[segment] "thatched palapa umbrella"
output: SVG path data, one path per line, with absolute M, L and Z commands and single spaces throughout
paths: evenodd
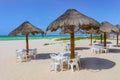
M 120 30 L 120 25 L 116 25 L 113 29 L 113 32 L 117 33 L 116 34 L 116 39 L 117 37 L 116 41 L 117 39 L 116 43 L 116 47 L 118 47 L 119 36 Z
M 62 31 L 63 32 L 64 30 L 64 33 L 70 33 L 70 37 L 71 49 L 71 53 L 70 58 L 74 58 L 75 57 L 74 54 L 74 32 L 76 32 L 80 30 L 81 29 L 89 30 L 89 29 L 93 28 L 94 29 L 98 29 L 99 27 L 99 23 L 95 20 L 81 13 L 74 9 L 69 9 L 54 21 L 51 23 L 49 25 L 46 30 L 47 31 L 51 31 L 51 32 L 55 31 L 60 28 Z
M 88 45 L 92 45 L 92 34 L 98 34 L 99 30 L 96 30 L 92 28 L 89 30 L 84 30 L 84 33 L 90 34 L 90 44 Z
M 101 31 L 104 33 L 104 46 L 106 49 L 106 33 L 110 33 L 114 30 L 113 29 L 114 26 L 110 23 L 106 21 L 105 21 L 101 23 L 100 30 Z
M 19 26 L 15 29 L 9 33 L 9 35 L 13 35 L 14 36 L 18 34 L 26 35 L 26 54 L 28 57 L 29 50 L 28 37 L 29 34 L 33 34 L 33 35 L 37 33 L 45 34 L 44 33 L 41 29 L 40 29 L 36 27 L 27 21 L 24 22 Z

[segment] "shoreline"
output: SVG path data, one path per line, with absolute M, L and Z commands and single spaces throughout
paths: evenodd
M 56 39 L 57 37 L 57 40 L 69 40 L 70 39 L 70 35 L 48 35 L 44 36 L 40 35 L 29 35 L 28 39 L 29 37 L 29 40 L 34 40 L 47 39 Z M 0 41 L 7 41 L 12 40 L 10 41 L 15 40 L 24 40 L 27 38 L 23 35 L 11 36 L 5 35 L 1 35 L 0 37 Z M 84 39 L 90 39 L 90 38 L 89 34 L 85 34 L 87 35 L 75 35 L 75 39 L 77 40 Z M 94 39 L 99 39 L 100 41 L 100 36 L 99 35 L 95 35 L 91 37 Z M 109 39 L 114 40 L 117 38 L 115 37 L 109 37 Z M 120 38 L 120 37 L 119 36 L 119 38 Z
M 58 38 L 67 38 L 71 36 L 67 35 L 44 35 L 46 36 L 38 35 L 29 35 L 29 39 L 32 39 L 30 40 L 35 39 L 45 39 Z M 0 41 L 3 40 L 25 40 L 27 38 L 23 35 L 12 36 L 6 35 L 1 35 L 0 37 Z M 85 35 L 76 35 L 76 37 L 81 36 L 81 37 L 85 37 Z

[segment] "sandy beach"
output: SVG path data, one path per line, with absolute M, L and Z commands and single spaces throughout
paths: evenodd
M 61 52 L 65 52 L 63 44 L 66 42 L 64 41 L 56 41 L 53 39 L 42 39 L 38 40 L 29 40 L 29 48 L 37 48 L 37 55 L 35 60 L 31 60 L 27 62 L 16 62 L 16 50 L 25 48 L 25 40 L 18 40 L 4 41 L 0 41 L 0 80 L 120 80 L 120 47 L 118 47 L 118 48 L 114 46 L 116 44 L 116 40 L 107 40 L 110 50 L 111 51 L 107 54 L 103 53 L 99 54 L 91 53 L 89 44 L 90 42 L 91 41 L 87 39 L 83 40 L 79 40 L 75 41 L 75 51 L 79 53 L 81 56 L 81 64 L 82 68 L 78 71 L 73 72 L 70 70 L 61 71 L 56 73 L 55 71 L 51 71 L 50 64 L 50 59 L 49 54 L 52 53 Z M 47 43 L 50 45 L 43 45 Z M 96 41 L 99 42 L 99 40 Z

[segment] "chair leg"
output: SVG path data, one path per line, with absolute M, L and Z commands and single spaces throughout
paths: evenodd
M 79 60 L 78 62 L 78 67 L 79 71 L 81 67 L 81 64 Z
M 62 72 L 63 70 L 63 64 L 62 62 L 60 66 L 61 70 Z
M 53 63 L 50 64 L 52 65 L 50 65 L 53 71 L 55 68 L 55 67 Z
M 68 63 L 68 71 L 70 67 L 70 66 Z
M 78 63 L 77 65 L 76 65 L 78 70 L 80 70 L 79 67 Z
M 104 49 L 104 52 L 107 53 L 108 53 L 108 49 Z
M 57 65 L 55 65 L 55 72 L 57 72 Z
M 71 64 L 71 69 L 73 73 L 74 71 L 74 66 L 75 65 Z

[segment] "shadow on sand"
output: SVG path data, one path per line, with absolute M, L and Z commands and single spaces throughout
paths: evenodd
M 43 59 L 49 59 L 50 58 L 50 54 L 49 56 L 50 53 L 40 53 L 36 55 L 36 60 Z
M 107 40 L 106 44 L 112 44 L 112 42 L 108 41 Z M 104 42 L 101 43 L 104 44 Z
M 116 47 L 116 45 L 113 45 L 113 47 Z M 120 45 L 117 46 L 120 47 Z
M 87 50 L 91 48 L 88 47 L 76 47 L 75 50 Z
M 110 48 L 109 51 L 109 53 L 120 53 L 120 49 L 116 49 L 118 48 L 114 49 L 116 48 Z
M 92 57 L 88 58 L 81 58 L 81 68 L 83 69 L 87 69 L 98 70 L 107 69 L 111 68 L 115 66 L 115 62 L 105 59 L 101 58 Z

